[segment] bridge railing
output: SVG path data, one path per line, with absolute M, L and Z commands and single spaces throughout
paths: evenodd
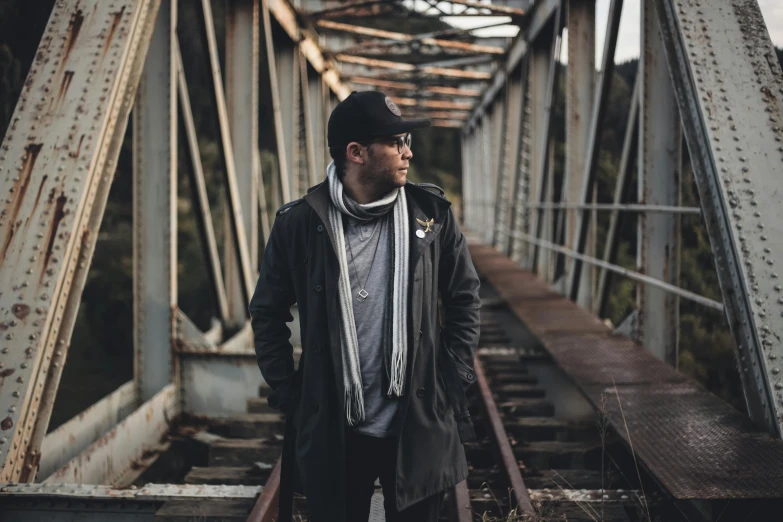
M 641 4 L 639 65 L 616 167 L 613 200 L 598 203 L 595 198 L 600 155 L 608 146 L 602 139 L 615 69 L 614 60 L 623 1 L 610 1 L 601 63 L 595 64 L 595 10 L 592 2 L 541 0 L 533 4 L 527 25 L 510 47 L 507 61 L 462 130 L 464 223 L 474 233 L 578 303 L 604 316 L 610 287 L 607 280 L 612 273 L 636 281 L 638 340 L 658 357 L 676 365 L 679 336 L 679 298 L 724 313 L 736 342 L 734 347 L 749 416 L 780 437 L 783 424 L 783 386 L 777 361 L 783 354 L 780 342 L 783 291 L 775 265 L 783 247 L 776 196 L 783 188 L 783 75 L 758 4 L 643 0 Z M 722 303 L 680 287 L 681 216 L 701 213 L 709 237 L 722 296 Z M 631 213 L 637 216 L 635 271 L 617 262 L 622 217 Z M 701 208 L 681 206 L 683 175 L 692 168 Z M 561 142 L 554 134 L 556 99 L 565 94 L 565 139 Z M 563 29 L 567 28 L 567 65 L 560 63 Z M 598 230 L 597 212 L 609 212 L 604 229 Z M 598 232 L 603 236 L 603 252 L 596 252 Z M 562 147 L 565 165 L 555 164 Z M 563 93 L 559 90 L 561 73 L 565 75 Z

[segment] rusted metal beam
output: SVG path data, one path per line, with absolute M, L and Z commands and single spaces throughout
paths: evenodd
M 505 49 L 501 47 L 476 44 L 454 40 L 447 40 L 428 37 L 418 37 L 414 35 L 342 23 L 326 20 L 319 20 L 316 26 L 345 33 L 381 38 L 401 42 L 418 42 L 425 45 L 432 45 L 446 48 L 479 53 L 494 54 L 505 54 Z
M 335 58 L 341 62 L 380 68 L 397 70 L 407 72 L 417 72 L 426 74 L 477 80 L 487 80 L 491 78 L 491 73 L 439 67 L 418 66 L 400 62 L 361 57 L 352 55 L 338 54 Z
M 472 522 L 473 518 L 470 500 L 469 490 L 466 481 L 462 481 L 455 486 L 451 491 L 449 508 L 450 522 Z
M 441 0 L 454 4 L 465 6 L 469 8 L 483 9 L 489 11 L 494 14 L 499 14 L 514 17 L 523 17 L 528 13 L 523 9 L 522 9 L 499 5 L 482 3 L 474 0 Z M 458 13 L 453 16 L 458 16 L 462 13 Z M 447 16 L 452 16 L 451 14 Z
M 304 13 L 307 17 L 314 18 L 322 17 L 328 15 L 345 11 L 353 11 L 360 7 L 366 7 L 376 5 L 390 5 L 395 4 L 399 5 L 402 1 L 398 0 L 360 0 L 362 1 L 347 2 L 342 5 L 322 9 L 317 11 L 313 11 Z
M 459 120 L 464 121 L 471 115 L 466 111 L 431 111 L 427 112 L 421 111 L 414 111 L 408 112 L 406 111 L 405 117 L 409 117 L 450 120 Z
M 43 483 L 48 484 L 75 483 L 80 484 L 109 484 L 123 487 L 133 482 L 160 453 L 167 445 L 160 440 L 169 430 L 169 426 L 179 414 L 179 404 L 176 385 L 170 383 L 151 399 L 142 405 L 77 456 L 47 478 Z
M 299 43 L 299 51 L 310 63 L 317 72 L 322 75 L 325 82 L 340 101 L 351 93 L 349 88 L 341 82 L 334 62 L 324 56 L 317 40 L 318 36 L 312 31 L 304 31 L 298 23 L 298 16 L 291 3 L 285 0 L 262 0 L 262 15 L 265 11 L 274 18 L 293 41 Z
M 410 98 L 393 98 L 397 105 L 412 107 L 422 107 L 438 109 L 455 110 L 468 110 L 473 106 L 470 103 L 454 102 L 434 100 L 418 100 Z
M 44 480 L 56 470 L 60 468 L 80 453 L 101 436 L 110 430 L 138 406 L 135 387 L 135 383 L 131 380 L 122 385 L 114 391 L 46 435 L 41 446 L 41 458 L 37 475 L 40 480 Z
M 504 427 L 501 416 L 494 399 L 483 369 L 483 365 L 478 357 L 474 360 L 474 368 L 483 406 L 492 435 L 497 445 L 505 472 L 513 493 L 518 514 L 532 516 L 536 513 L 531 504 L 529 494 L 521 474 L 519 465 L 515 456 Z
M 0 204 L 0 307 L 8 313 L 0 359 L 3 385 L 0 391 L 0 440 L 6 441 L 0 450 L 0 481 L 25 480 L 32 480 L 40 455 L 36 446 L 44 437 L 31 437 L 32 430 L 45 433 L 58 382 L 49 378 L 65 360 L 81 293 L 105 207 L 105 203 L 160 2 L 153 0 L 119 0 L 112 5 L 94 0 L 63 0 L 55 4 L 0 150 L 0 168 L 5 174 L 7 194 Z
M 465 122 L 459 121 L 435 120 L 431 120 L 431 127 L 439 127 L 448 128 L 461 129 L 464 123 Z
M 398 90 L 416 91 L 424 94 L 428 93 L 439 94 L 462 97 L 477 97 L 481 95 L 481 91 L 474 89 L 469 89 L 449 87 L 427 86 L 423 86 L 419 83 L 407 82 L 399 82 L 388 80 L 382 80 L 369 77 L 355 76 L 346 78 L 348 82 L 359 84 L 368 85 Z

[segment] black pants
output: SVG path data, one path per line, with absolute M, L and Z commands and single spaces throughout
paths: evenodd
M 346 442 L 346 522 L 368 522 L 375 480 L 379 479 L 383 489 L 385 518 L 386 522 L 438 522 L 444 492 L 427 498 L 401 511 L 396 511 L 395 502 L 396 451 L 397 442 L 395 438 L 378 438 L 364 435 L 349 431 Z

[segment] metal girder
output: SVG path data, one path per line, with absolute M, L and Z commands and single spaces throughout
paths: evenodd
M 185 157 L 186 168 L 189 178 L 192 197 L 192 205 L 201 241 L 202 250 L 207 266 L 207 274 L 213 291 L 214 305 L 223 324 L 229 323 L 228 302 L 211 214 L 202 163 L 198 145 L 198 137 L 193 118 L 188 89 L 178 44 L 176 44 L 176 51 L 177 79 L 181 125 L 185 133 L 186 146 L 188 153 Z
M 601 69 L 596 79 L 594 94 L 595 98 L 591 106 L 590 127 L 585 153 L 584 171 L 581 177 L 581 189 L 579 203 L 586 203 L 592 197 L 596 166 L 598 161 L 602 125 L 614 72 L 614 58 L 623 0 L 611 0 L 609 8 L 608 20 L 602 58 Z M 577 211 L 577 217 L 575 231 L 574 242 L 570 244 L 572 249 L 579 253 L 584 252 L 587 241 L 589 218 L 584 211 Z M 581 261 L 577 258 L 573 264 L 569 279 L 565 282 L 567 294 L 573 301 L 578 301 L 580 289 Z
M 212 85 L 220 134 L 222 152 L 224 163 L 224 177 L 228 207 L 228 215 L 230 219 L 230 228 L 241 280 L 241 286 L 244 296 L 244 303 L 249 302 L 255 285 L 255 281 L 252 272 L 250 256 L 237 179 L 233 143 L 229 126 L 227 105 L 223 87 L 223 82 L 210 0 L 202 0 L 201 4 L 208 51 L 212 75 Z M 245 210 L 255 212 L 254 208 Z
M 521 77 L 520 91 L 521 95 L 519 140 L 516 145 L 514 164 L 514 180 L 512 188 L 511 213 L 509 226 L 510 236 L 506 251 L 508 256 L 516 263 L 520 263 L 522 254 L 522 243 L 514 233 L 522 232 L 527 221 L 529 209 L 524 205 L 528 200 L 531 131 L 530 104 L 530 68 L 531 56 L 527 55 L 519 65 Z
M 146 401 L 171 382 L 174 371 L 170 346 L 174 336 L 173 311 L 177 302 L 177 134 L 177 111 L 176 66 L 172 39 L 176 35 L 177 1 L 163 0 L 156 21 L 149 52 L 138 87 L 133 114 L 133 214 L 134 378 L 141 401 Z
M 737 343 L 736 353 L 748 411 L 750 418 L 780 438 L 783 431 L 783 378 L 780 373 L 778 359 L 783 358 L 783 348 L 779 341 L 783 336 L 781 285 L 775 264 L 783 257 L 783 230 L 778 225 L 781 221 L 780 193 L 783 185 L 783 75 L 757 2 L 753 1 L 736 1 L 729 4 L 696 1 L 682 2 L 663 0 L 656 7 L 674 89 L 715 260 L 728 320 Z
M 639 68 L 641 72 L 638 147 L 638 202 L 651 205 L 680 205 L 681 144 L 682 140 L 678 111 L 671 82 L 653 0 L 644 0 L 641 12 L 641 34 L 642 38 Z M 637 271 L 673 285 L 679 286 L 680 234 L 680 220 L 677 214 L 642 214 L 638 217 L 637 248 Z M 636 297 L 639 314 L 639 338 L 645 349 L 674 367 L 678 366 L 679 301 L 677 296 L 643 285 L 637 285 Z
M 47 425 L 55 389 L 47 374 L 64 359 L 83 284 L 104 209 L 105 200 L 149 42 L 159 2 L 138 0 L 119 1 L 112 4 L 71 0 L 56 3 L 0 150 L 0 174 L 9 192 L 0 205 L 0 288 L 6 289 L 0 297 L 0 309 L 10 315 L 0 350 L 0 371 L 5 383 L 0 393 L 0 447 L 1 481 L 19 480 L 25 469 L 26 477 L 33 475 L 39 456 L 32 433 Z M 45 422 L 37 423 L 40 414 Z
M 594 97 L 595 63 L 595 1 L 567 0 L 566 24 L 568 31 L 568 64 L 566 82 L 566 139 L 565 170 L 562 183 L 562 199 L 569 203 L 578 203 L 582 188 L 590 126 L 588 115 L 592 114 L 592 105 Z M 573 245 L 577 231 L 577 215 L 574 211 L 562 214 L 565 227 L 564 244 Z M 577 303 L 588 308 L 591 306 L 590 277 L 584 277 L 580 282 L 581 287 L 578 296 Z M 564 281 L 568 281 L 573 265 L 573 258 L 565 257 Z
M 493 14 L 505 15 L 513 17 L 522 17 L 526 15 L 527 11 L 522 9 L 499 5 L 489 3 L 485 3 L 474 0 L 442 0 L 449 3 L 464 6 L 468 8 L 472 8 L 486 10 Z M 452 16 L 451 12 L 448 16 Z M 459 13 L 454 14 L 458 15 Z
M 301 189 L 299 181 L 299 149 L 298 145 L 299 133 L 299 105 L 300 101 L 299 54 L 295 43 L 285 41 L 275 45 L 278 87 L 280 95 L 280 102 L 282 110 L 282 134 L 279 138 L 283 145 L 287 168 L 288 181 L 291 193 L 289 198 L 294 199 L 299 198 Z
M 251 349 L 242 354 L 199 354 L 185 353 L 181 354 L 182 376 L 182 386 L 181 393 L 184 411 L 193 414 L 215 415 L 238 414 L 247 413 L 247 399 L 258 396 L 258 388 L 264 381 L 258 369 L 255 352 Z
M 121 487 L 131 484 L 167 445 L 161 441 L 179 412 L 179 403 L 176 384 L 169 384 L 126 417 L 77 456 L 53 473 L 45 480 L 44 484 L 109 484 Z
M 544 202 L 547 195 L 550 132 L 553 115 L 553 104 L 555 99 L 558 74 L 558 61 L 560 50 L 563 7 L 560 3 L 555 14 L 551 40 L 535 44 L 532 52 L 531 73 L 533 80 L 531 84 L 531 134 L 533 138 L 531 160 L 529 192 L 528 196 L 531 201 Z M 537 237 L 548 237 L 551 233 L 543 219 L 543 211 L 537 210 L 529 213 L 528 230 Z M 525 266 L 535 272 L 539 260 L 536 245 L 529 244 Z
M 56 470 L 60 468 L 94 442 L 102 435 L 114 427 L 139 405 L 136 395 L 136 386 L 133 381 L 129 381 L 124 384 L 88 408 L 46 435 L 41 446 L 41 460 L 39 464 L 37 476 L 39 480 L 44 480 Z
M 287 157 L 283 127 L 283 117 L 280 87 L 278 79 L 278 70 L 269 7 L 269 0 L 262 0 L 262 18 L 264 30 L 264 41 L 267 60 L 273 111 L 273 115 L 278 164 L 278 178 L 280 182 L 280 192 L 284 203 L 292 200 L 292 190 L 289 173 L 289 163 Z M 272 197 L 278 197 L 275 193 Z
M 485 90 L 481 101 L 474 109 L 473 116 L 466 126 L 471 127 L 475 125 L 480 115 L 490 104 L 507 80 L 505 71 L 511 71 L 517 66 L 528 51 L 530 43 L 536 41 L 540 33 L 548 23 L 559 7 L 563 0 L 539 0 L 532 6 L 532 12 L 528 17 L 529 22 L 523 31 L 518 34 L 508 48 L 507 57 L 505 67 L 501 68 L 495 73 L 493 81 Z
M 444 48 L 477 53 L 494 54 L 500 55 L 505 54 L 505 49 L 500 47 L 477 44 L 455 40 L 448 40 L 429 37 L 418 37 L 417 35 L 390 31 L 342 23 L 326 20 L 321 20 L 317 22 L 317 26 L 322 28 L 340 32 L 397 41 L 398 42 L 418 42 L 419 44 L 436 46 Z
M 322 75 L 323 79 L 338 99 L 342 100 L 350 94 L 350 89 L 340 81 L 340 76 L 334 62 L 329 59 L 325 58 L 318 43 L 318 37 L 313 31 L 303 30 L 299 23 L 300 17 L 289 1 L 285 0 L 262 0 L 263 12 L 272 15 L 293 42 L 297 42 L 301 53 L 318 73 Z M 264 23 L 266 28 L 266 19 Z
M 503 96 L 497 100 L 495 110 L 500 112 L 496 121 L 495 134 L 493 142 L 497 148 L 493 153 L 494 162 L 493 167 L 494 178 L 492 185 L 495 191 L 493 197 L 491 229 L 488 241 L 497 248 L 499 247 L 498 240 L 498 230 L 499 224 L 504 218 L 504 207 L 503 202 L 505 198 L 506 190 L 508 169 L 506 161 L 511 138 L 509 128 L 511 118 L 509 117 L 511 101 L 510 86 L 508 82 Z
M 255 188 L 260 174 L 255 157 L 259 139 L 258 129 L 259 33 L 259 0 L 232 0 L 226 3 L 226 24 L 225 67 L 226 103 L 235 162 L 237 190 L 241 207 L 244 211 L 242 216 L 251 272 L 254 276 L 258 266 L 258 192 Z M 234 326 L 244 324 L 247 314 L 247 301 L 243 300 L 242 279 L 230 229 L 230 224 L 227 219 L 224 250 L 225 262 L 225 280 L 228 300 L 230 324 Z
M 523 95 L 522 89 L 523 79 L 523 69 L 520 65 L 509 77 L 506 94 L 506 120 L 502 138 L 504 151 L 501 159 L 502 165 L 498 179 L 496 201 L 496 212 L 493 243 L 498 250 L 505 252 L 508 247 L 508 236 L 506 232 L 510 227 L 510 219 L 514 193 L 512 185 L 516 180 L 516 176 L 511 177 L 515 171 L 521 127 Z M 466 113 L 465 120 L 469 117 Z
M 60 468 L 117 424 L 138 406 L 135 383 L 131 380 L 118 388 L 51 432 L 47 434 L 41 446 L 41 458 L 37 475 L 39 480 L 44 480 L 56 470 Z
M 316 18 L 332 14 L 339 12 L 355 10 L 360 7 L 372 6 L 380 4 L 382 5 L 401 4 L 403 0 L 358 0 L 360 1 L 347 2 L 341 5 L 322 9 L 315 11 L 304 13 L 308 18 Z
M 474 80 L 486 80 L 491 78 L 492 74 L 488 72 L 474 71 L 468 71 L 460 69 L 426 66 L 421 66 L 399 62 L 344 54 L 340 53 L 334 57 L 340 62 L 361 65 L 369 67 L 387 69 L 431 75 Z
M 312 186 L 318 183 L 319 175 L 318 162 L 316 160 L 316 149 L 319 153 L 323 150 L 319 145 L 322 141 L 318 141 L 317 137 L 319 129 L 318 122 L 318 116 L 320 113 L 320 86 L 317 78 L 312 78 L 308 73 L 308 65 L 306 60 L 300 60 L 300 70 L 302 101 L 302 108 L 304 115 L 304 120 L 305 148 L 307 160 L 307 174 L 308 186 Z M 325 168 L 321 172 L 325 172 Z
M 180 353 L 192 351 L 207 352 L 217 352 L 217 348 L 216 343 L 206 337 L 206 336 L 181 309 L 177 309 L 175 314 L 176 330 L 176 336 L 174 340 L 173 347 L 176 352 Z

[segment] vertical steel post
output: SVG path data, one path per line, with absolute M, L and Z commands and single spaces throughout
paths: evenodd
M 148 54 L 137 90 L 133 115 L 133 181 L 134 341 L 134 379 L 140 402 L 148 400 L 172 381 L 174 374 L 171 345 L 174 335 L 174 310 L 177 304 L 177 79 L 177 65 L 173 56 L 176 33 L 176 0 L 165 0 L 159 9 Z
M 783 191 L 783 74 L 758 4 L 754 1 L 725 4 L 721 2 L 679 2 L 660 0 L 655 5 L 683 128 L 687 143 L 724 300 L 725 313 L 737 343 L 735 353 L 750 418 L 780 438 L 783 433 L 783 375 L 780 371 L 780 361 L 783 357 L 783 321 L 783 302 L 779 263 L 783 257 L 783 230 L 780 226 L 780 195 Z
M 226 46 L 225 50 L 226 78 L 226 101 L 237 176 L 237 186 L 241 207 L 246 210 L 242 215 L 250 258 L 251 270 L 254 275 L 258 266 L 258 192 L 256 188 L 259 176 L 258 163 L 254 160 L 258 143 L 258 106 L 259 0 L 230 0 L 226 5 Z M 245 323 L 247 303 L 244 302 L 241 277 L 230 230 L 230 220 L 226 219 L 225 252 L 224 268 L 230 321 L 234 327 Z
M 596 77 L 594 97 L 589 118 L 590 124 L 585 153 L 584 172 L 581 178 L 581 189 L 578 203 L 586 204 L 591 197 L 600 146 L 603 118 L 606 110 L 614 72 L 614 58 L 623 4 L 623 0 L 610 0 L 609 11 L 600 72 Z M 572 263 L 572 269 L 566 282 L 567 295 L 574 301 L 580 302 L 580 292 L 590 289 L 580 284 L 583 263 L 575 259 Z M 575 232 L 571 249 L 579 253 L 583 253 L 586 246 L 589 217 L 584 210 L 576 210 L 577 215 Z
M 282 134 L 281 138 L 284 143 L 285 162 L 288 166 L 288 181 L 291 192 L 291 199 L 299 198 L 301 189 L 299 181 L 299 135 L 298 131 L 299 125 L 299 53 L 297 44 L 289 42 L 285 35 L 286 41 L 278 42 L 275 48 L 277 69 L 278 88 L 280 95 L 280 101 L 282 120 Z
M 499 230 L 501 223 L 504 219 L 505 208 L 504 203 L 507 183 L 508 169 L 506 159 L 509 146 L 510 138 L 509 126 L 511 119 L 508 114 L 508 109 L 510 105 L 510 80 L 507 75 L 503 90 L 502 114 L 500 120 L 499 132 L 496 138 L 498 155 L 496 167 L 494 203 L 493 208 L 493 215 L 491 245 L 496 248 L 501 249 Z M 495 103 L 500 104 L 500 99 Z
M 280 85 L 278 79 L 278 71 L 271 18 L 268 4 L 268 0 L 262 0 L 262 19 L 264 31 L 264 46 L 267 59 L 272 104 L 278 164 L 278 175 L 273 178 L 272 187 L 274 191 L 272 197 L 275 202 L 281 197 L 284 203 L 292 200 L 292 188 L 290 182 L 289 167 L 286 143 L 286 138 L 283 128 L 283 109 L 281 101 Z
M 522 83 L 521 92 L 522 96 L 520 122 L 521 127 L 516 159 L 514 191 L 512 202 L 512 214 L 510 226 L 510 241 L 508 249 L 508 255 L 515 263 L 521 263 L 525 244 L 516 234 L 525 231 L 529 210 L 526 206 L 528 198 L 530 159 L 531 125 L 530 90 L 530 59 L 528 54 L 522 63 L 521 67 Z
M 563 179 L 562 198 L 566 203 L 579 203 L 581 194 L 591 122 L 595 77 L 595 0 L 568 0 L 567 17 L 566 22 L 568 30 L 568 59 L 566 93 L 566 161 L 565 174 Z M 577 212 L 564 210 L 565 236 L 565 245 L 574 245 L 577 228 Z M 590 277 L 581 277 L 577 303 L 583 306 L 588 306 L 590 281 Z M 574 260 L 566 255 L 563 281 L 568 281 L 574 265 Z M 592 271 L 588 271 L 583 275 L 587 276 Z
M 303 84 L 302 89 L 305 112 L 305 120 L 307 144 L 309 184 L 311 186 L 316 184 L 325 177 L 326 164 L 324 164 L 324 143 L 323 128 L 321 121 L 323 113 L 321 91 L 321 80 L 319 74 L 308 74 L 307 60 L 302 60 L 302 72 Z
M 508 104 L 506 109 L 507 113 L 507 122 L 505 128 L 505 154 L 503 160 L 502 176 L 498 185 L 497 206 L 497 218 L 495 222 L 495 246 L 502 252 L 507 252 L 510 243 L 509 232 L 511 225 L 514 188 L 518 180 L 517 162 L 519 154 L 519 149 L 523 102 L 523 67 L 521 63 L 515 70 L 509 73 L 507 87 Z
M 638 155 L 638 200 L 641 204 L 678 206 L 680 202 L 680 179 L 681 133 L 677 108 L 655 10 L 654 0 L 645 0 L 641 12 L 641 45 L 640 62 L 641 80 Z M 676 213 L 640 213 L 638 221 L 637 250 L 637 271 L 674 285 L 679 283 L 680 220 Z M 639 309 L 639 333 L 641 342 L 647 350 L 673 366 L 677 366 L 677 350 L 679 326 L 679 300 L 674 295 L 646 285 L 637 285 L 637 301 Z
M 534 119 L 535 126 L 532 134 L 537 137 L 538 143 L 534 144 L 536 167 L 532 170 L 537 186 L 536 192 L 531 192 L 531 197 L 535 203 L 546 202 L 549 186 L 549 157 L 552 123 L 558 83 L 563 3 L 559 2 L 554 18 L 551 45 L 548 50 L 548 63 L 547 74 L 541 85 L 544 90 L 540 94 L 540 101 L 543 105 L 538 106 L 537 115 Z M 538 238 L 544 238 L 551 240 L 552 230 L 551 211 L 544 212 L 539 208 L 531 214 L 535 216 L 535 227 L 531 227 L 531 232 Z M 546 275 L 546 263 L 549 258 L 550 251 L 534 246 L 531 251 L 530 268 Z
M 547 39 L 542 35 L 539 40 L 532 43 L 530 51 L 531 55 L 530 74 L 530 135 L 531 141 L 529 169 L 529 175 L 526 205 L 538 202 L 542 188 L 541 184 L 542 180 L 545 150 L 542 140 L 547 141 L 546 122 L 547 118 L 546 103 L 548 78 L 554 44 L 553 40 Z M 523 232 L 530 234 L 538 234 L 539 211 L 537 208 L 531 209 L 529 207 L 525 209 L 526 223 Z M 524 254 L 522 260 L 524 268 L 532 269 L 535 261 L 535 245 L 525 241 L 523 248 Z

